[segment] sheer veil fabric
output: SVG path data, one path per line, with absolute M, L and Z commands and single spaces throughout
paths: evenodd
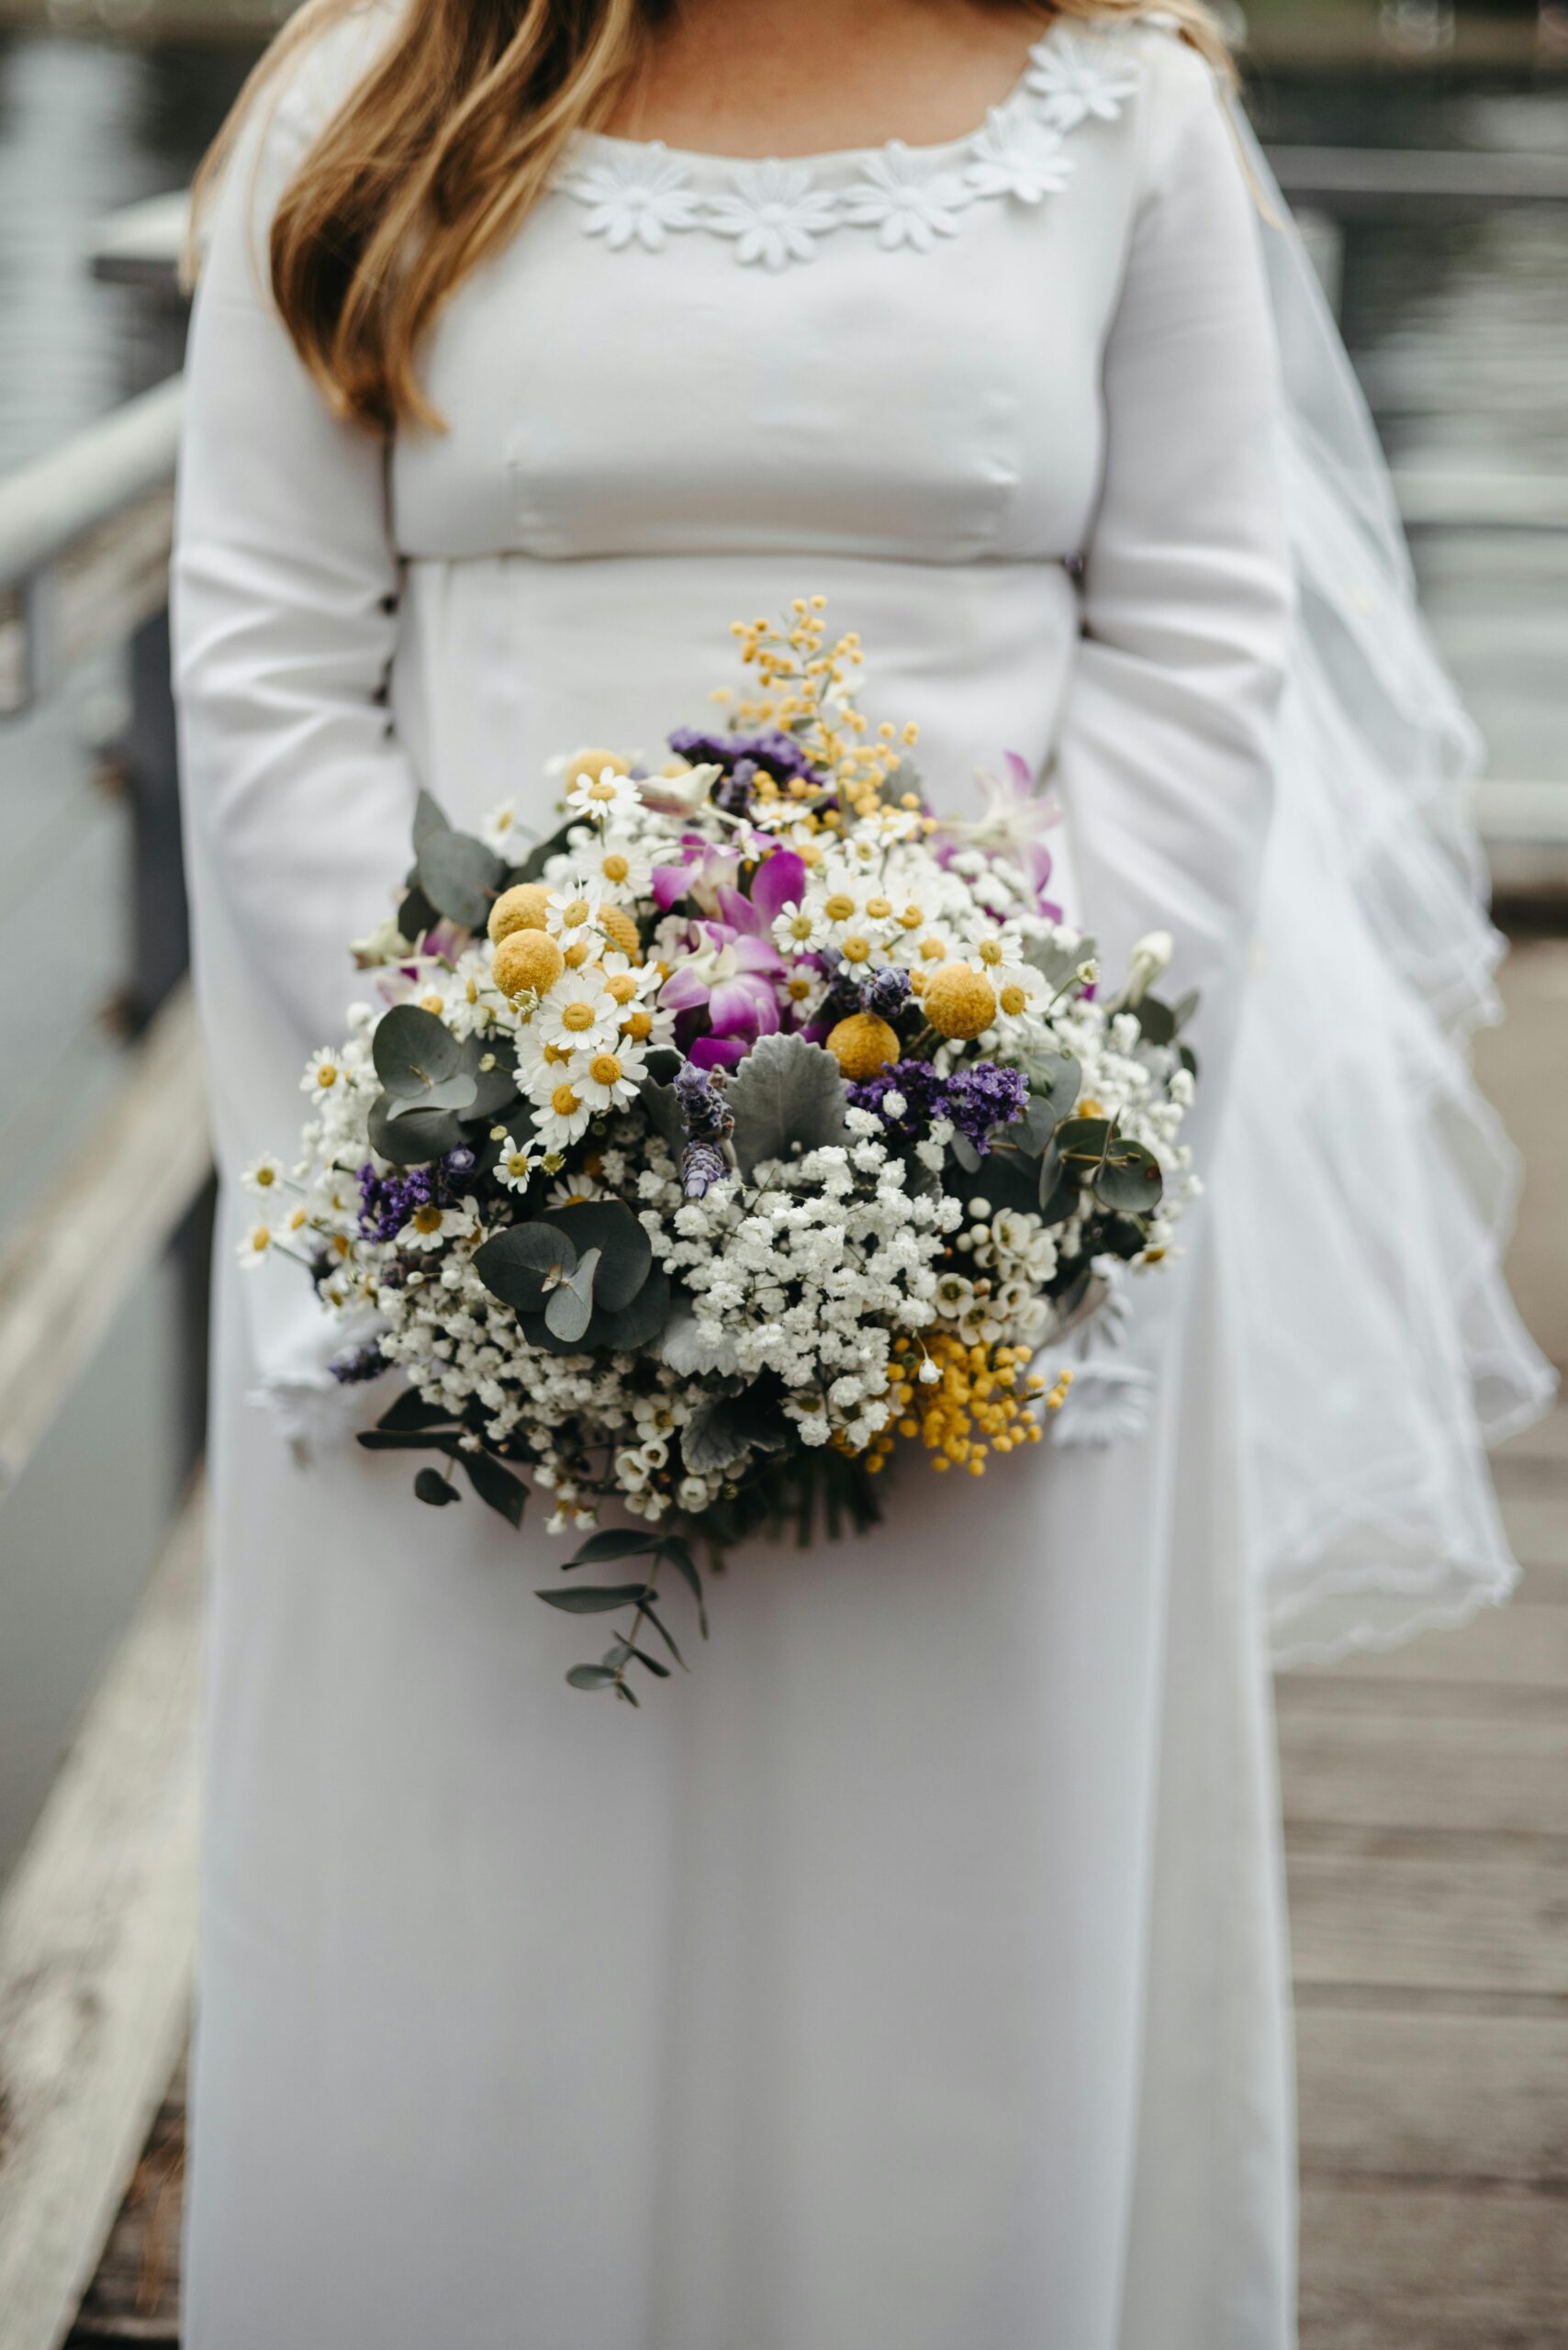
M 1240 129 L 1265 212 L 1264 250 L 1285 382 L 1283 482 L 1298 590 L 1297 636 L 1281 730 L 1278 796 L 1215 1219 L 1248 1307 L 1240 1329 L 1245 1455 L 1253 1481 L 1260 1576 L 1279 1662 L 1394 1643 L 1507 1595 L 1517 1573 L 1495 1509 L 1483 1449 L 1540 1415 L 1555 1380 L 1521 1326 L 1500 1274 L 1518 1189 L 1514 1155 L 1469 1071 L 1468 1043 L 1475 1027 L 1498 1016 L 1492 979 L 1503 944 L 1486 917 L 1484 866 L 1470 810 L 1483 748 L 1433 649 L 1419 610 L 1388 470 L 1319 284 L 1255 139 Z

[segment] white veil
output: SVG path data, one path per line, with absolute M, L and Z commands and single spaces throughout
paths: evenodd
M 1469 810 L 1482 748 L 1422 623 L 1388 472 L 1331 314 L 1257 144 L 1244 129 L 1248 156 L 1272 216 L 1263 233 L 1286 382 L 1286 492 L 1300 596 L 1299 644 L 1284 710 L 1279 809 L 1265 881 L 1251 998 L 1235 1071 L 1215 1226 L 1243 1302 L 1243 1404 L 1271 1625 L 1280 1662 L 1390 1643 L 1506 1595 L 1517 1573 L 1495 1509 L 1483 1449 L 1541 1412 L 1555 1382 L 1516 1316 L 1499 1271 L 1518 1189 L 1513 1153 L 1469 1071 L 1470 1034 L 1497 1014 L 1492 979 L 1502 945 L 1486 916 L 1484 867 Z

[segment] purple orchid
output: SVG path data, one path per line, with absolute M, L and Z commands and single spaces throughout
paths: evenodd
M 777 1033 L 780 1025 L 778 994 L 786 966 L 770 935 L 772 922 L 787 905 L 800 902 L 805 888 L 805 864 L 792 850 L 775 850 L 757 867 L 749 898 L 729 881 L 717 883 L 718 918 L 692 922 L 689 952 L 663 984 L 660 1002 L 678 1014 L 702 1017 L 707 1031 L 691 1038 L 686 1048 L 696 1067 L 710 1069 L 736 1066 L 758 1036 Z

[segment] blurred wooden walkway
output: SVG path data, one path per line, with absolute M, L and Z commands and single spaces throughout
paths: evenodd
M 1278 1695 L 1298 2018 L 1302 2168 L 1302 2350 L 1563 2350 L 1568 2342 L 1568 1404 L 1497 1455 L 1498 1485 L 1524 1580 L 1515 1603 L 1394 1653 L 1282 1676 Z M 1483 1041 L 1482 1071 L 1531 1169 L 1512 1272 L 1523 1309 L 1556 1361 L 1568 1361 L 1568 1253 L 1561 1225 L 1568 1192 L 1568 939 L 1523 944 L 1507 971 L 1510 1026 Z M 177 2084 L 153 2133 L 70 2344 L 174 2345 L 183 2158 L 183 2088 Z

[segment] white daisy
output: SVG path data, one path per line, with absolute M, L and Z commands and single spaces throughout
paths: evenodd
M 265 1224 L 258 1224 L 249 1229 L 238 1246 L 237 1254 L 241 1268 L 253 1270 L 270 1256 L 275 1237 Z
M 961 173 L 934 168 L 913 154 L 902 142 L 894 140 L 879 153 L 862 159 L 864 185 L 849 188 L 844 195 L 845 218 L 853 223 L 875 228 L 885 250 L 907 246 L 923 252 L 933 250 L 938 237 L 957 233 L 958 214 L 971 198 Z
M 562 1076 L 543 1099 L 535 1098 L 534 1125 L 539 1143 L 546 1154 L 558 1153 L 579 1138 L 586 1130 L 593 1114 L 592 1107 L 576 1083 L 571 1074 Z
M 801 902 L 785 907 L 775 919 L 771 926 L 771 934 L 775 944 L 783 954 L 803 954 L 820 950 L 827 942 L 830 926 L 823 911 L 823 893 L 808 891 Z
M 1037 205 L 1045 196 L 1059 191 L 1070 177 L 1073 166 L 1060 132 L 1046 124 L 1025 118 L 1010 118 L 1003 109 L 992 109 L 985 129 L 973 140 L 970 151 L 974 158 L 968 170 L 969 185 L 975 194 L 987 196 L 1011 196 L 1026 204 Z
M 244 1189 L 257 1197 L 263 1197 L 281 1189 L 285 1181 L 283 1164 L 274 1155 L 264 1154 L 242 1172 L 241 1180 Z
M 596 773 L 581 773 L 566 793 L 566 808 L 602 824 L 636 812 L 642 808 L 638 786 L 631 776 L 608 764 Z
M 651 885 L 653 860 L 650 851 L 625 831 L 610 831 L 598 846 L 587 850 L 583 859 L 585 869 L 605 901 L 621 905 L 633 905 L 648 894 Z
M 521 860 L 524 852 L 515 800 L 509 799 L 500 802 L 481 819 L 478 834 L 495 853 L 505 858 Z
M 810 168 L 770 160 L 734 171 L 730 191 L 711 196 L 706 214 L 709 224 L 721 234 L 735 238 L 738 260 L 777 271 L 794 262 L 814 258 L 816 238 L 834 227 L 839 210 L 834 196 L 814 187 Z
M 586 872 L 571 872 L 552 886 L 546 907 L 546 927 L 565 951 L 582 941 L 591 941 L 605 894 L 602 888 Z
M 330 1048 L 320 1048 L 311 1058 L 300 1080 L 300 1089 L 306 1092 L 324 1095 L 346 1087 L 347 1073 L 338 1054 Z
M 516 1052 L 519 1079 L 524 1088 L 532 1093 L 543 1076 L 547 1075 L 552 1084 L 569 1069 L 576 1055 L 568 1043 L 546 1037 L 532 1019 L 518 1032 Z
M 496 1181 L 506 1188 L 516 1191 L 526 1189 L 539 1162 L 526 1146 L 520 1146 L 509 1133 L 503 1138 L 495 1171 Z
M 471 1236 L 478 1226 L 473 1201 L 465 1200 L 458 1205 L 443 1208 L 429 1202 L 415 1210 L 398 1233 L 398 1245 L 401 1249 L 429 1250 L 438 1248 L 452 1240 Z
M 606 1046 L 578 1058 L 569 1081 L 596 1113 L 626 1105 L 636 1099 L 638 1087 L 646 1069 L 642 1047 L 618 1037 L 613 1048 Z
M 611 1043 L 618 1033 L 622 1010 L 614 994 L 605 986 L 603 970 L 590 966 L 579 971 L 567 970 L 543 996 L 529 1025 L 546 1043 L 556 1043 L 580 1053 Z
M 1057 30 L 1035 47 L 1024 85 L 1027 92 L 1040 101 L 1043 122 L 1060 131 L 1070 131 L 1091 117 L 1109 122 L 1119 118 L 1124 101 L 1135 93 L 1139 83 L 1137 63 L 1103 39 L 1082 39 Z
M 606 151 L 603 160 L 569 174 L 561 183 L 564 192 L 589 208 L 584 225 L 587 234 L 604 236 L 608 247 L 618 251 L 634 241 L 652 252 L 663 250 L 668 233 L 694 228 L 700 217 L 700 198 L 689 185 L 687 167 L 671 158 L 662 142 Z

